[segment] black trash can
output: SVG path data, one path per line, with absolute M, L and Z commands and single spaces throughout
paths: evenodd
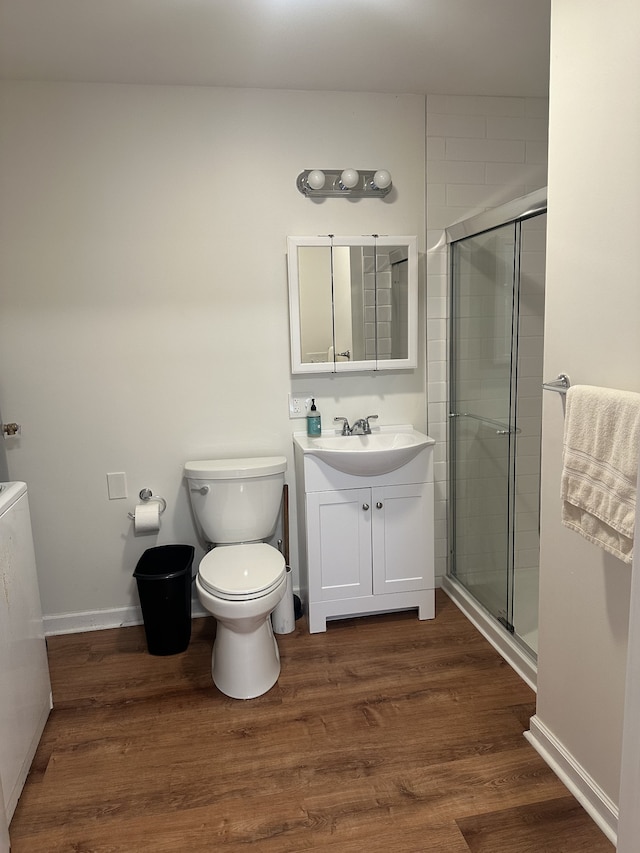
M 188 545 L 166 545 L 147 549 L 140 559 L 133 574 L 136 579 L 143 616 L 148 652 L 152 655 L 165 656 L 184 652 L 189 645 L 191 633 L 191 600 L 192 566 L 195 548 Z

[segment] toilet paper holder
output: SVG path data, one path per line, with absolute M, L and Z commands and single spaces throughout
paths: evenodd
M 143 502 L 156 501 L 160 503 L 160 511 L 159 509 L 160 516 L 166 510 L 167 504 L 166 500 L 162 496 L 153 495 L 152 490 L 148 488 L 143 488 L 139 493 L 139 497 Z M 135 514 L 129 511 L 128 516 L 131 520 L 135 520 Z

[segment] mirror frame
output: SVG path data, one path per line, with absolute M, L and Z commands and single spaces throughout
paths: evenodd
M 418 263 L 417 236 L 338 236 L 326 235 L 317 237 L 295 236 L 287 237 L 287 257 L 290 323 L 291 361 L 291 374 L 312 373 L 341 373 L 415 369 L 417 364 L 418 314 Z M 353 361 L 302 362 L 301 340 L 298 248 L 311 246 L 324 247 L 406 246 L 408 257 L 408 313 L 407 358 L 377 359 Z M 331 342 L 335 349 L 335 339 Z

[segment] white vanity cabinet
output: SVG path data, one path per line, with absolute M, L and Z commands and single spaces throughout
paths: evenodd
M 309 631 L 313 633 L 326 630 L 327 619 L 417 608 L 420 620 L 434 617 L 433 445 L 426 446 L 409 462 L 397 470 L 378 476 L 354 476 L 334 469 L 316 457 L 307 455 L 295 445 L 299 520 L 305 520 L 300 526 L 300 563 L 301 593 L 307 604 Z

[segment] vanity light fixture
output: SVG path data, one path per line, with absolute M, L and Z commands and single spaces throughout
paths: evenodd
M 317 191 L 324 187 L 326 179 L 325 173 L 320 170 L 312 170 L 307 173 L 306 180 L 307 185 L 312 189 Z
M 341 190 L 349 190 L 353 189 L 357 186 L 360 179 L 360 176 L 357 170 L 351 169 L 346 169 L 342 171 L 338 184 Z
M 392 190 L 392 181 L 390 171 L 383 169 L 375 170 L 357 170 L 353 169 L 335 170 L 327 169 L 323 170 L 314 169 L 302 171 L 298 176 L 296 183 L 299 192 L 308 197 L 344 197 L 359 198 L 372 197 L 383 198 Z

